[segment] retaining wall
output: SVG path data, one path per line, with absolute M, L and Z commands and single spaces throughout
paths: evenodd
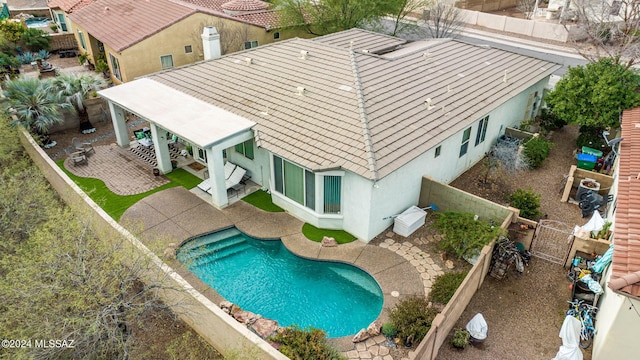
M 414 351 L 409 353 L 409 359 L 431 360 L 435 359 L 442 344 L 446 342 L 448 335 L 475 294 L 482 284 L 489 270 L 495 240 L 483 247 L 477 261 L 471 269 L 451 299 L 441 313 L 437 315 L 432 323 L 430 330 Z M 438 206 L 439 211 L 471 212 L 493 220 L 500 220 L 502 229 L 506 230 L 511 222 L 518 219 L 519 210 L 502 206 L 439 182 L 427 177 L 423 177 L 419 205 L 421 207 L 425 207 L 432 203 Z
M 86 217 L 97 235 L 104 241 L 114 241 L 114 239 L 125 239 L 125 246 L 129 246 L 131 250 L 148 257 L 152 264 L 148 270 L 147 279 L 166 279 L 165 289 L 159 290 L 159 295 L 164 302 L 172 307 L 177 316 L 193 329 L 222 354 L 250 353 L 252 359 L 273 359 L 284 360 L 288 358 L 230 316 L 201 294 L 171 268 L 141 243 L 138 239 L 109 216 L 74 183 L 46 154 L 35 142 L 28 132 L 22 130 L 20 136 L 21 142 L 29 155 L 64 201 Z

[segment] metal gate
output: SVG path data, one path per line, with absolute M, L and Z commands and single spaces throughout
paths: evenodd
M 563 265 L 565 262 L 573 243 L 573 227 L 563 222 L 552 220 L 540 220 L 534 234 L 530 250 L 532 255 L 551 262 Z

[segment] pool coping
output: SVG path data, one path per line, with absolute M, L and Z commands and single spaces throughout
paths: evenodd
M 406 257 L 388 249 L 358 240 L 335 247 L 322 247 L 320 243 L 306 239 L 301 231 L 303 222 L 284 212 L 272 213 L 264 211 L 242 201 L 237 202 L 220 210 L 183 187 L 174 187 L 148 196 L 132 206 L 121 216 L 120 223 L 138 236 L 147 247 L 159 256 L 198 291 L 217 305 L 225 299 L 199 279 L 174 258 L 164 256 L 167 248 L 175 248 L 192 237 L 235 226 L 241 231 L 252 237 L 263 239 L 281 239 L 286 248 L 298 256 L 309 259 L 336 261 L 347 263 L 359 267 L 375 278 L 382 290 L 384 299 L 381 313 L 377 319 L 381 322 L 388 321 L 389 312 L 401 299 L 412 296 L 424 296 L 425 292 L 422 278 L 419 273 Z M 352 341 L 353 335 L 330 339 L 331 343 L 341 351 L 351 350 L 356 346 Z

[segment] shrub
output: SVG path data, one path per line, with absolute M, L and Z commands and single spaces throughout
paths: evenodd
M 534 220 L 541 215 L 541 212 L 539 211 L 541 195 L 534 193 L 532 189 L 530 188 L 526 190 L 522 189 L 516 190 L 510 197 L 510 206 L 520 209 L 520 216 L 525 218 Z
M 326 335 L 324 331 L 320 329 L 310 327 L 303 330 L 296 326 L 289 327 L 283 332 L 271 337 L 270 340 L 281 344 L 279 351 L 288 357 L 295 360 L 313 359 L 324 360 L 345 359 L 338 351 L 327 344 L 325 340 Z
M 550 150 L 552 146 L 552 143 L 542 137 L 538 136 L 532 138 L 524 144 L 524 150 L 523 152 L 527 160 L 527 162 L 531 168 L 537 168 L 541 166 L 543 162 L 548 156 Z
M 603 129 L 595 127 L 581 126 L 579 130 L 579 134 L 576 140 L 576 146 L 580 149 L 585 146 L 595 149 L 602 150 L 606 147 L 602 134 Z
M 546 131 L 561 129 L 563 127 L 568 124 L 565 121 L 555 116 L 551 110 L 547 108 L 542 108 L 539 115 L 538 120 L 540 127 Z
M 471 257 L 478 253 L 483 246 L 489 243 L 498 236 L 500 232 L 500 228 L 482 220 L 475 220 L 473 214 L 467 213 L 445 212 L 443 213 L 438 213 L 434 225 L 443 235 L 443 239 L 438 244 L 439 248 L 451 254 L 455 254 L 458 258 Z
M 50 53 L 45 49 L 41 49 L 43 50 L 38 51 L 36 55 L 36 58 L 44 59 L 48 59 L 50 57 Z
M 34 61 L 36 60 L 36 58 L 33 53 L 29 52 L 27 52 L 17 55 L 17 57 L 23 65 L 24 64 L 29 64 Z
M 447 304 L 454 294 L 462 282 L 465 278 L 467 273 L 448 273 L 439 276 L 434 280 L 432 288 L 429 294 L 431 301 L 440 303 Z
M 465 329 L 459 329 L 461 328 L 454 330 L 453 336 L 450 341 L 451 344 L 455 347 L 460 349 L 464 349 L 469 342 L 470 335 L 468 331 Z
M 40 51 L 42 49 L 49 49 L 50 47 L 51 40 L 50 36 L 46 36 L 46 32 L 38 29 L 32 28 L 27 28 L 21 35 L 20 39 L 23 44 L 30 50 L 36 52 Z
M 415 342 L 421 341 L 430 329 L 433 320 L 437 314 L 436 310 L 429 306 L 427 299 L 423 297 L 411 297 L 401 301 L 391 310 L 390 317 L 391 321 L 396 329 L 398 337 L 406 341 Z
M 382 334 L 386 336 L 387 337 L 392 338 L 396 336 L 397 335 L 397 331 L 394 325 L 390 322 L 387 322 L 383 324 L 381 330 Z

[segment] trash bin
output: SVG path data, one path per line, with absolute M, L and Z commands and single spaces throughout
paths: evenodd
M 584 154 L 579 154 L 576 156 L 578 164 L 577 167 L 581 169 L 588 170 L 593 170 L 596 164 L 597 158 L 595 155 L 586 154 L 582 153 Z
M 603 152 L 599 150 L 595 149 L 585 146 L 583 146 L 582 149 L 581 148 L 583 154 L 593 155 L 596 156 L 597 159 L 601 158 L 603 156 Z

